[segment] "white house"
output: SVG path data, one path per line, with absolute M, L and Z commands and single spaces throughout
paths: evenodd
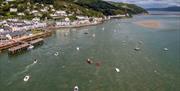
M 67 16 L 66 12 L 64 11 L 56 11 L 55 14 L 59 16 Z
M 33 21 L 41 21 L 39 20 L 41 19 L 36 17 L 31 20 Z
M 70 20 L 67 16 L 65 19 L 66 22 L 70 22 Z
M 39 12 L 36 10 L 34 10 L 30 12 L 34 13 L 32 14 L 37 13 Z
M 41 12 L 47 12 L 48 11 L 45 7 L 44 9 L 40 9 Z
M 65 22 L 61 21 L 63 22 L 56 22 L 56 26 L 66 26 L 70 25 L 70 22 Z
M 10 12 L 17 12 L 17 8 L 10 8 Z
M 50 14 L 51 17 L 56 17 L 58 15 L 54 14 Z
M 23 13 L 19 13 L 16 15 L 21 16 L 25 16 L 25 14 Z
M 0 28 L 0 33 L 5 32 L 3 31 L 5 30 Z
M 86 16 L 75 16 L 79 19 L 77 20 L 88 20 L 90 19 Z

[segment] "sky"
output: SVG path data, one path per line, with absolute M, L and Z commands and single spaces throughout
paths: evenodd
M 142 7 L 147 8 L 158 8 L 172 6 L 180 6 L 180 0 L 107 0 L 105 1 L 110 1 L 123 2 L 136 4 Z

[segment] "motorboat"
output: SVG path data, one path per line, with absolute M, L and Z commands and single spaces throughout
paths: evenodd
M 115 68 L 116 72 L 120 72 L 119 68 Z
M 168 48 L 164 48 L 164 51 L 168 51 Z
M 88 58 L 87 61 L 88 64 L 93 64 L 93 61 L 92 60 Z
M 25 76 L 23 80 L 26 82 L 29 80 L 30 76 L 26 75 L 28 76 Z
M 79 91 L 79 87 L 77 86 L 75 86 L 74 89 L 74 91 Z
M 37 63 L 37 59 L 35 59 L 33 63 L 36 64 Z
M 81 49 L 78 47 L 76 47 L 76 50 L 79 51 Z
M 141 48 L 137 47 L 133 50 L 138 51 L 140 51 L 140 49 Z
M 32 45 L 31 45 L 26 49 L 31 50 L 35 47 Z
M 53 55 L 58 56 L 60 54 L 57 52 Z

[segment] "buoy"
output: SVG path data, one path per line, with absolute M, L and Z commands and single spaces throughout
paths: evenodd
M 75 86 L 74 89 L 74 91 L 79 91 L 79 87 L 77 86 Z
M 119 68 L 115 68 L 116 72 L 120 72 Z
M 26 75 L 28 76 L 25 76 L 23 80 L 26 82 L 29 80 L 30 76 Z

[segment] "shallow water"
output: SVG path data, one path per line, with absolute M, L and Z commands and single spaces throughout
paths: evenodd
M 131 19 L 125 19 L 119 20 L 117 19 L 108 21 L 100 25 L 87 27 L 70 29 L 62 30 L 58 30 L 50 37 L 46 39 L 44 44 L 30 51 L 14 56 L 10 56 L 6 53 L 0 53 L 0 91 L 72 91 L 74 86 L 78 84 L 80 91 L 180 91 L 180 47 L 180 28 L 179 24 L 180 20 L 180 16 L 172 15 L 163 16 L 136 16 Z M 157 20 L 162 23 L 163 27 L 155 29 L 148 28 L 137 26 L 134 22 L 141 20 L 148 20 L 150 19 Z M 28 82 L 24 82 L 23 79 L 26 75 L 30 75 L 30 78 Z M 86 60 L 89 58 L 93 60 L 93 64 L 86 63 Z M 137 47 L 141 48 L 140 51 L 133 50 Z M 33 64 L 34 59 L 38 60 L 37 64 Z M 163 48 L 168 48 L 170 51 L 164 51 Z M 119 68 L 120 72 L 116 72 L 115 68 Z M 56 56 L 54 54 L 57 52 L 60 54 Z M 79 47 L 79 51 L 77 51 L 76 47 Z M 88 35 L 83 33 L 88 32 Z M 95 34 L 95 37 L 92 35 Z

